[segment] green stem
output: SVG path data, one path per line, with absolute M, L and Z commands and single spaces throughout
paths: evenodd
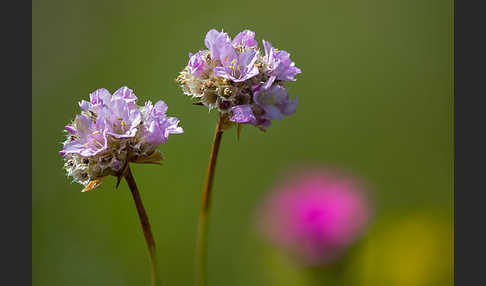
M 221 128 L 222 120 L 221 116 L 219 116 L 218 122 L 216 127 L 211 150 L 206 176 L 201 198 L 201 206 L 199 220 L 197 243 L 196 250 L 197 254 L 196 255 L 197 259 L 196 264 L 196 285 L 201 286 L 207 285 L 207 251 L 208 221 L 211 193 L 215 171 L 216 162 L 220 144 L 221 142 L 223 131 Z
M 150 223 L 141 199 L 140 194 L 129 166 L 128 165 L 125 174 L 124 172 L 124 177 L 127 182 L 131 192 L 139 217 L 144 234 L 145 239 L 149 252 L 150 259 L 152 271 L 152 286 L 156 286 L 158 278 L 157 274 L 156 251 L 155 247 L 155 243 L 151 229 Z

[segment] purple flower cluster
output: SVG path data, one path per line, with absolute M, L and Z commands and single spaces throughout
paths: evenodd
M 211 109 L 215 108 L 232 122 L 250 124 L 265 130 L 270 126 L 273 119 L 281 120 L 285 116 L 291 115 L 296 111 L 297 103 L 297 98 L 290 100 L 287 90 L 283 85 L 285 81 L 295 81 L 295 75 L 302 72 L 291 60 L 288 52 L 274 48 L 269 42 L 263 40 L 264 55 L 259 51 L 254 32 L 247 30 L 242 31 L 232 41 L 227 33 L 218 31 L 213 29 L 208 32 L 204 41 L 207 48 L 194 54 L 190 53 L 188 64 L 177 78 L 185 93 Z
M 167 141 L 169 134 L 178 134 L 183 133 L 183 129 L 178 126 L 179 122 L 178 118 L 166 116 L 167 106 L 163 101 L 159 101 L 154 105 L 149 100 L 143 107 L 136 104 L 137 98 L 131 89 L 127 87 L 120 87 L 112 96 L 108 90 L 101 88 L 90 94 L 90 101 L 82 100 L 79 104 L 81 111 L 69 125 L 65 126 L 67 137 L 60 155 L 64 157 L 67 174 L 77 182 L 86 186 L 91 182 L 109 175 L 119 175 L 128 162 L 143 163 L 156 163 L 162 159 L 162 155 L 155 148 Z

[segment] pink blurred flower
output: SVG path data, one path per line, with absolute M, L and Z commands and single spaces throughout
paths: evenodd
M 307 265 L 318 265 L 330 263 L 335 260 L 362 235 L 370 219 L 371 211 L 367 197 L 362 186 L 355 179 L 325 170 L 307 170 L 306 172 L 295 176 L 280 183 L 266 199 L 260 209 L 261 222 L 260 226 L 271 242 L 290 251 L 290 253 Z

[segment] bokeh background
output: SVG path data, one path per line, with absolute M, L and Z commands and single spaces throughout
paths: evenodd
M 298 113 L 273 125 L 265 134 L 254 128 L 245 128 L 238 143 L 234 129 L 224 135 L 217 169 L 209 238 L 209 285 L 322 285 L 331 278 L 333 285 L 453 285 L 453 194 L 452 1 L 440 0 L 253 1 L 85 1 L 37 0 L 33 2 L 32 127 L 32 259 L 33 285 L 149 285 L 149 263 L 143 236 L 126 182 L 115 191 L 115 178 L 110 178 L 96 191 L 81 193 L 81 185 L 70 183 L 62 168 L 62 158 L 58 155 L 63 139 L 63 126 L 79 112 L 77 102 L 97 88 L 104 87 L 113 92 L 122 85 L 132 88 L 141 101 L 163 99 L 169 106 L 169 114 L 181 119 L 185 134 L 172 136 L 160 149 L 166 156 L 163 166 L 137 165 L 132 167 L 156 236 L 161 276 L 165 285 L 193 285 L 194 251 L 199 201 L 216 115 L 193 105 L 173 81 L 188 61 L 187 53 L 202 49 L 205 34 L 210 28 L 223 29 L 232 36 L 244 29 L 256 30 L 257 40 L 270 40 L 275 47 L 287 50 L 303 73 L 297 76 L 298 82 L 287 84 L 290 94 L 299 98 Z M 366 179 L 374 196 L 376 216 L 367 233 L 337 265 L 316 269 L 302 267 L 263 240 L 255 228 L 255 209 L 268 189 L 290 169 L 307 164 L 341 168 Z

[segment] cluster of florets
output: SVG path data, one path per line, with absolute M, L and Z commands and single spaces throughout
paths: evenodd
M 258 43 L 254 40 L 255 33 L 248 30 L 241 32 L 232 41 L 227 33 L 217 31 L 213 29 L 208 32 L 205 39 L 205 44 L 208 50 L 200 51 L 194 54 L 190 53 L 188 65 L 181 71 L 177 80 L 181 85 L 185 94 L 189 95 L 199 103 L 207 106 L 210 110 L 215 108 L 232 122 L 250 124 L 264 130 L 270 126 L 273 119 L 281 120 L 285 116 L 293 114 L 296 110 L 297 104 L 297 98 L 290 100 L 287 90 L 282 84 L 286 81 L 295 81 L 295 75 L 302 73 L 291 60 L 288 52 L 274 48 L 269 42 L 263 40 L 265 55 L 261 54 L 258 48 Z
M 123 86 L 112 95 L 105 89 L 99 89 L 90 94 L 90 102 L 83 100 L 78 103 L 82 111 L 69 125 L 65 126 L 67 137 L 62 149 L 59 153 L 64 157 L 67 175 L 72 177 L 74 181 L 86 186 L 85 191 L 97 186 L 106 175 L 120 176 L 129 162 L 142 163 L 159 163 L 163 156 L 156 148 L 167 141 L 169 134 L 178 134 L 183 133 L 183 129 L 178 126 L 179 120 L 174 117 L 166 117 L 167 105 L 162 101 L 158 101 L 154 106 L 150 100 L 143 107 L 136 104 L 137 98 L 131 89 Z

